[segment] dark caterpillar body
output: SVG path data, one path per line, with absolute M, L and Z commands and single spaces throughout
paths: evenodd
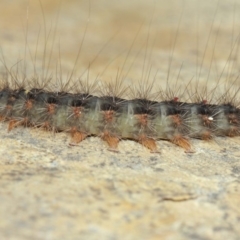
M 101 137 L 109 146 L 110 150 L 117 151 L 118 144 L 121 139 L 132 139 L 142 144 L 153 152 L 158 152 L 156 141 L 162 139 L 167 140 L 185 149 L 186 152 L 193 152 L 188 138 L 196 138 L 204 140 L 208 140 L 216 136 L 239 136 L 240 110 L 229 103 L 220 105 L 209 104 L 205 101 L 198 103 L 190 103 L 180 102 L 176 99 L 169 101 L 155 101 L 139 98 L 128 100 L 122 98 L 111 96 L 104 96 L 100 97 L 84 93 L 51 92 L 37 88 L 33 88 L 28 91 L 23 88 L 15 90 L 5 87 L 0 92 L 0 114 L 2 121 L 9 121 L 8 131 L 20 125 L 37 127 L 42 128 L 56 132 L 63 131 L 71 133 L 72 139 L 70 144 L 74 145 L 79 143 L 87 137 L 92 135 Z

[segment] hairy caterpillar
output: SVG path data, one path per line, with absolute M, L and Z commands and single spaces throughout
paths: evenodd
M 154 94 L 153 89 L 157 86 L 156 82 L 160 82 L 160 76 L 156 77 L 152 85 L 146 80 L 153 78 L 150 61 L 153 57 L 154 44 L 146 33 L 148 39 L 144 38 L 144 50 L 141 58 L 139 53 L 130 47 L 121 67 L 114 84 L 98 84 L 97 89 L 94 84 L 87 84 L 78 80 L 74 82 L 72 75 L 74 71 L 70 72 L 70 76 L 64 84 L 63 79 L 62 68 L 63 64 L 57 65 L 55 78 L 59 80 L 54 82 L 53 76 L 49 77 L 50 66 L 53 52 L 52 47 L 55 41 L 50 44 L 50 50 L 46 48 L 47 40 L 47 36 L 45 32 L 45 46 L 43 50 L 44 54 L 42 62 L 41 74 L 37 73 L 37 63 L 33 61 L 34 75 L 28 73 L 24 62 L 23 66 L 16 70 L 8 68 L 7 73 L 2 79 L 2 85 L 0 95 L 0 110 L 1 120 L 9 122 L 8 131 L 20 125 L 26 126 L 41 127 L 55 132 L 62 131 L 70 132 L 72 136 L 71 145 L 77 144 L 89 136 L 99 136 L 108 143 L 110 149 L 116 151 L 120 139 L 129 139 L 137 141 L 154 152 L 158 152 L 156 141 L 161 139 L 168 140 L 181 147 L 187 152 L 193 151 L 189 138 L 196 138 L 208 140 L 218 136 L 239 136 L 239 110 L 236 101 L 238 92 L 237 77 L 229 77 L 228 71 L 224 77 L 230 82 L 229 86 L 222 95 L 217 95 L 215 83 L 211 89 L 200 89 L 200 81 L 202 77 L 204 66 L 203 62 L 205 53 L 199 61 L 195 76 L 196 80 L 194 84 L 190 79 L 181 84 L 183 89 L 177 92 L 178 87 L 171 85 L 168 69 L 165 77 L 167 86 L 160 86 Z M 130 61 L 132 57 L 134 59 L 129 65 L 139 72 L 135 74 L 140 80 L 139 89 L 132 87 L 127 90 L 118 83 L 123 78 L 132 78 L 130 73 L 123 73 L 126 61 Z M 238 42 L 229 47 L 230 57 L 237 56 L 237 52 L 232 54 L 233 50 L 238 49 Z M 174 60 L 175 54 L 172 54 L 170 64 L 167 58 L 170 71 L 174 66 Z M 213 48 L 210 64 L 212 64 L 216 46 L 216 43 Z M 207 72 L 207 80 L 211 78 L 211 70 Z M 25 55 L 28 51 L 28 43 L 26 39 Z M 59 52 L 59 62 L 64 58 Z M 222 73 L 216 82 L 223 79 Z M 204 50 L 208 49 L 208 40 Z M 144 59 L 136 62 L 135 58 Z M 228 70 L 232 73 L 231 64 Z M 23 68 L 23 75 L 19 74 Z M 177 77 L 178 82 L 183 79 Z M 109 71 L 104 68 L 104 73 Z M 101 78 L 106 77 L 101 73 Z M 50 54 L 47 58 L 47 50 Z M 9 75 L 13 79 L 12 84 Z M 134 39 L 133 45 L 137 44 Z M 151 29 L 151 25 L 147 29 Z M 5 57 L 3 63 L 5 64 Z

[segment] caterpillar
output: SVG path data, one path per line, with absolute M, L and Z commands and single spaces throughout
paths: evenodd
M 167 75 L 167 86 L 159 88 L 153 93 L 157 81 L 140 81 L 138 88 L 128 85 L 122 88 L 121 78 L 125 78 L 123 72 L 125 61 L 131 59 L 129 48 L 128 52 L 116 81 L 111 84 L 103 83 L 98 79 L 92 85 L 79 79 L 73 82 L 73 70 L 66 84 L 62 82 L 62 75 L 55 74 L 56 82 L 48 73 L 48 68 L 51 63 L 51 49 L 49 59 L 44 55 L 42 63 L 44 71 L 39 75 L 35 73 L 37 65 L 34 61 L 34 74 L 32 78 L 27 76 L 25 61 L 22 67 L 25 71 L 23 77 L 19 75 L 18 63 L 16 72 L 9 68 L 3 59 L 3 64 L 7 72 L 3 74 L 0 95 L 0 117 L 2 121 L 8 122 L 8 131 L 14 131 L 14 128 L 21 126 L 38 128 L 42 128 L 52 132 L 66 132 L 71 134 L 70 146 L 77 145 L 89 136 L 97 136 L 107 143 L 109 150 L 117 152 L 120 140 L 127 139 L 136 141 L 154 153 L 160 152 L 155 141 L 166 140 L 182 148 L 188 153 L 194 152 L 191 142 L 191 138 L 206 140 L 210 140 L 219 136 L 226 137 L 234 137 L 239 135 L 240 110 L 237 101 L 238 97 L 237 76 L 222 95 L 217 94 L 216 85 L 210 90 L 205 88 L 201 90 L 199 85 L 203 63 L 199 72 L 195 73 L 197 80 L 195 84 L 190 81 L 190 87 L 185 81 L 182 92 L 173 89 Z M 148 41 L 144 53 L 143 68 L 140 72 L 141 80 L 151 78 L 151 72 L 147 62 L 153 56 L 148 56 Z M 237 48 L 234 44 L 230 52 L 232 57 L 232 51 Z M 62 71 L 61 65 L 56 71 Z M 169 67 L 173 67 L 172 59 Z M 25 43 L 27 49 L 28 45 L 27 39 Z M 178 98 L 185 95 L 185 99 Z M 48 51 L 44 46 L 44 52 Z M 61 88 L 56 88 L 59 84 Z

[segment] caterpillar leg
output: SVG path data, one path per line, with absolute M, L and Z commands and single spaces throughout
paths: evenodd
M 21 120 L 17 120 L 13 119 L 9 121 L 8 128 L 8 132 L 9 132 L 14 128 L 18 126 L 20 126 L 26 124 L 27 124 L 27 120 L 25 119 Z
M 209 131 L 205 131 L 201 133 L 201 139 L 207 141 L 211 140 L 213 138 L 211 132 Z
M 138 142 L 144 146 L 145 147 L 149 149 L 150 149 L 151 153 L 160 153 L 160 150 L 159 152 L 157 148 L 156 141 L 152 138 L 150 138 L 145 136 L 141 136 L 140 138 L 139 136 Z
M 88 135 L 88 134 L 75 130 L 72 130 L 71 133 L 71 142 L 69 144 L 70 146 L 74 146 L 76 145 L 85 139 Z
M 103 141 L 105 141 L 108 145 L 109 146 L 108 150 L 111 151 L 115 152 L 119 152 L 118 147 L 119 141 L 120 141 L 118 137 L 112 135 L 107 132 L 106 132 L 104 133 L 103 133 L 102 137 Z
M 174 139 L 171 139 L 171 142 L 180 147 L 184 148 L 186 153 L 192 153 L 196 152 L 192 149 L 190 142 L 184 137 L 180 135 L 177 135 L 172 138 Z
M 239 131 L 238 127 L 234 127 L 236 126 L 232 127 L 231 127 L 227 134 L 227 136 L 232 137 L 240 136 L 239 135 Z

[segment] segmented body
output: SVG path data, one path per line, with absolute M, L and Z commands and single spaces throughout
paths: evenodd
M 28 91 L 23 88 L 16 90 L 5 88 L 0 91 L 0 116 L 3 121 L 9 121 L 8 131 L 20 125 L 38 127 L 57 132 L 60 131 L 70 132 L 72 137 L 71 144 L 77 144 L 89 136 L 98 136 L 108 143 L 110 150 L 117 151 L 119 141 L 122 139 L 132 139 L 142 144 L 153 152 L 158 152 L 156 141 L 161 139 L 170 141 L 175 144 L 183 148 L 188 152 L 193 152 L 189 139 L 196 138 L 204 140 L 208 140 L 216 136 L 239 136 L 240 109 L 230 104 L 226 104 L 218 105 L 208 104 L 204 101 L 200 103 L 189 103 L 179 102 L 175 100 L 169 101 L 152 101 L 145 99 L 136 99 L 128 100 L 111 96 L 105 96 L 99 97 L 84 93 L 80 93 L 76 94 L 63 92 L 50 92 L 35 88 Z

